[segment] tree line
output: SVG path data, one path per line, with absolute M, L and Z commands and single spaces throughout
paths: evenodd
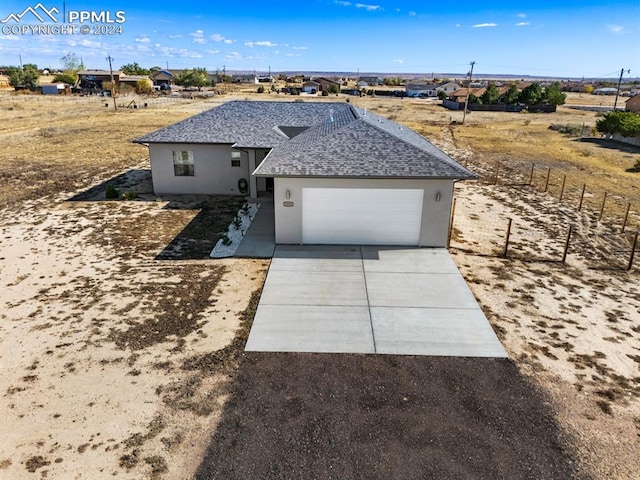
M 504 104 L 511 105 L 519 104 L 532 105 L 546 104 L 551 105 L 563 105 L 566 100 L 566 94 L 561 91 L 559 83 L 554 83 L 543 89 L 539 83 L 531 83 L 520 92 L 515 84 L 511 84 L 507 92 L 501 93 L 494 82 L 490 82 L 482 95 L 478 97 L 473 94 L 469 94 L 469 103 L 488 105 Z

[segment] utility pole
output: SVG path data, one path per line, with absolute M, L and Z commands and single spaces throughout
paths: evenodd
M 619 79 L 617 87 L 616 95 L 614 103 L 613 111 L 615 112 L 616 111 L 617 103 L 621 85 L 622 78 L 625 70 L 623 67 L 621 70 Z M 630 70 L 627 70 L 627 73 L 630 73 Z
M 117 107 L 115 95 L 115 87 L 113 71 L 112 66 L 112 62 L 114 59 L 109 55 L 106 59 L 109 63 L 110 68 L 111 88 L 111 96 L 113 100 L 114 107 L 114 111 L 117 111 Z
M 470 94 L 470 87 L 472 79 L 473 70 L 475 63 L 475 61 L 470 62 L 471 68 L 469 74 L 469 83 L 467 88 L 467 92 L 464 109 L 462 124 L 464 124 L 467 112 L 467 110 Z
M 226 65 L 223 65 L 223 93 L 227 94 L 226 93 Z
M 23 68 L 23 66 L 21 54 L 19 54 L 19 57 L 20 67 Z

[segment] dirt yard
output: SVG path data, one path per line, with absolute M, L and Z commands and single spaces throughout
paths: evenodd
M 129 140 L 232 98 L 284 99 L 273 95 L 237 94 L 203 100 L 148 99 L 146 108 L 114 110 L 98 98 L 54 98 L 1 94 L 0 99 L 0 140 L 0 366 L 0 409 L 3 413 L 0 478 L 154 478 L 181 479 L 195 476 L 229 398 L 238 394 L 235 377 L 247 378 L 246 386 L 262 383 L 261 370 L 237 372 L 243 344 L 269 262 L 253 260 L 208 260 L 205 256 L 240 205 L 232 198 L 156 198 L 151 191 L 146 148 Z M 472 113 L 461 126 L 461 112 L 449 112 L 425 100 L 350 98 L 351 102 L 414 127 L 455 158 L 489 179 L 497 162 L 526 172 L 531 162 L 555 172 L 548 192 L 541 192 L 539 171 L 534 187 L 484 181 L 459 184 L 452 254 L 519 372 L 532 382 L 538 396 L 548 399 L 565 448 L 576 452 L 584 478 L 637 480 L 640 469 L 640 258 L 630 272 L 617 268 L 592 268 L 588 250 L 572 250 L 566 263 L 536 258 L 535 252 L 556 246 L 542 243 L 543 235 L 527 241 L 524 231 L 553 231 L 550 218 L 603 227 L 594 217 L 602 191 L 620 200 L 607 207 L 609 222 L 617 222 L 625 202 L 632 203 L 631 232 L 638 228 L 638 173 L 630 171 L 640 157 L 640 153 L 595 142 L 581 142 L 548 129 L 551 124 L 595 125 L 595 113 L 562 108 L 554 115 Z M 472 243 L 487 225 L 503 232 L 495 219 L 516 219 L 515 254 L 505 259 Z M 123 191 L 136 191 L 135 201 L 105 201 L 103 193 L 108 181 Z M 568 203 L 555 202 L 561 172 L 569 173 L 574 196 Z M 575 210 L 575 189 L 589 181 L 591 193 L 582 213 Z M 225 424 L 218 435 L 233 433 L 235 423 Z M 306 359 L 293 359 L 291 365 L 306 366 Z M 407 360 L 407 369 L 422 368 Z

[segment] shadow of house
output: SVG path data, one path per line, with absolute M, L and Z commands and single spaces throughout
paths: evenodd
M 128 192 L 136 193 L 136 198 L 146 199 L 146 196 L 152 196 L 151 200 L 156 200 L 153 192 L 150 169 L 131 169 L 75 195 L 66 201 L 93 201 L 116 200 L 107 198 L 106 194 L 107 186 L 110 185 L 121 193 Z
M 162 210 L 173 210 L 196 211 L 198 212 L 173 239 L 169 242 L 155 258 L 157 260 L 181 260 L 210 259 L 209 254 L 221 236 L 226 230 L 244 202 L 244 197 L 220 195 L 168 195 L 158 196 L 153 193 L 150 169 L 132 169 L 117 175 L 71 197 L 66 201 L 73 202 L 91 202 L 114 201 L 122 200 L 122 194 L 136 193 L 130 197 L 136 201 L 151 202 L 163 202 Z M 109 185 L 119 192 L 117 198 L 107 198 L 106 192 Z
M 633 154 L 640 154 L 640 147 L 635 146 L 624 142 L 620 142 L 612 139 L 599 138 L 591 137 L 576 139 L 577 142 L 585 143 L 589 143 L 597 146 L 603 148 L 615 150 L 622 152 Z
M 164 209 L 199 209 L 198 213 L 171 241 L 155 258 L 155 260 L 193 260 L 210 259 L 209 255 L 219 239 L 238 212 L 244 202 L 244 198 L 235 196 L 198 196 L 200 199 L 194 199 L 195 203 L 185 202 L 184 196 L 177 196 L 170 200 Z

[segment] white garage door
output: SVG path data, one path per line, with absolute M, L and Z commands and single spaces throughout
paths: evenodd
M 302 188 L 302 238 L 304 244 L 354 244 L 377 245 L 419 245 L 423 197 L 423 189 L 349 189 L 327 188 Z

